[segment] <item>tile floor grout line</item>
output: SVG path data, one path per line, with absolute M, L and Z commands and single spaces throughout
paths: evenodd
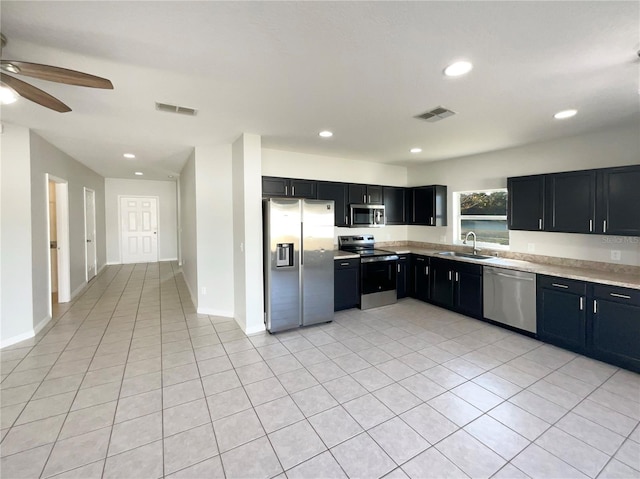
M 96 349 L 83 376 L 82 380 L 79 384 L 72 401 L 66 414 L 62 424 L 47 458 L 43 465 L 42 469 L 39 476 L 42 477 L 50 460 L 56 445 L 58 442 L 65 425 L 74 403 L 80 390 L 85 377 L 90 367 L 91 363 L 95 357 L 99 348 L 99 347 L 101 341 L 96 344 Z M 105 287 L 104 290 L 96 300 L 93 306 L 89 311 L 86 317 L 78 327 L 76 331 L 69 341 L 70 342 L 80 328 L 85 322 L 93 309 L 106 292 L 108 288 L 117 277 L 121 270 L 121 267 L 113 276 L 113 277 Z M 110 321 L 113 316 L 111 315 L 102 335 L 101 338 L 105 335 Z M 94 283 L 95 286 L 98 283 Z
M 122 389 L 125 379 L 128 364 L 128 360 L 135 333 L 135 319 L 134 321 L 134 325 L 129 342 L 129 346 L 127 350 L 122 377 L 120 381 L 120 386 L 118 390 L 118 396 L 116 399 L 116 404 L 111 425 L 105 458 L 103 459 L 102 472 L 101 477 L 104 477 L 108 459 L 117 455 L 109 456 L 109 450 L 111 446 L 111 441 L 113 437 L 113 430 L 116 425 L 116 418 L 121 397 Z M 127 284 L 135 271 L 137 264 L 133 265 Z M 140 299 L 139 298 L 137 307 L 136 310 L 136 318 L 140 308 Z M 140 291 L 140 298 L 142 297 L 143 286 Z M 126 283 L 123 289 L 123 295 L 126 288 Z M 117 307 L 118 301 L 114 307 L 114 312 Z M 120 453 L 128 452 L 126 451 L 121 451 Z

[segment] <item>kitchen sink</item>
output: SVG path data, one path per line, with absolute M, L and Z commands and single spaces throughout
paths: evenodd
M 486 260 L 495 259 L 495 257 L 491 256 L 482 255 L 467 253 L 449 251 L 445 252 L 440 252 L 436 254 L 440 255 L 445 256 L 459 257 L 471 259 L 482 260 Z

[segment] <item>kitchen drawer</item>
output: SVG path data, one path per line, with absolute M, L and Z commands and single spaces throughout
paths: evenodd
M 360 268 L 360 258 L 355 258 L 353 259 L 334 259 L 334 267 L 336 270 L 347 269 Z
M 571 293 L 583 296 L 587 295 L 587 283 L 581 281 L 568 279 L 560 277 L 542 275 L 538 275 L 537 280 L 538 287 L 561 291 L 567 293 Z
M 640 290 L 631 289 L 601 284 L 595 284 L 593 287 L 593 296 L 597 299 L 604 299 L 615 302 L 640 306 Z

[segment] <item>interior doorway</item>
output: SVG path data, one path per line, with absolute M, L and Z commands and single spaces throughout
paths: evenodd
M 95 202 L 95 191 L 84 187 L 84 204 L 85 226 L 85 262 L 86 266 L 85 270 L 86 274 L 86 281 L 89 282 L 92 278 L 96 276 L 97 264 L 96 237 Z
M 53 305 L 70 301 L 70 267 L 69 244 L 68 184 L 65 180 L 47 174 L 47 220 L 49 263 L 49 277 L 50 315 L 53 310 Z
M 135 263 L 158 262 L 158 197 L 120 197 L 120 210 L 121 258 L 122 263 Z

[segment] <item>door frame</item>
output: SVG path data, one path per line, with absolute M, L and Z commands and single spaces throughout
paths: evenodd
M 68 181 L 47 173 L 45 174 L 46 202 L 47 244 L 47 266 L 48 276 L 47 280 L 48 290 L 49 315 L 51 316 L 53 311 L 52 296 L 51 267 L 50 230 L 51 220 L 49 210 L 50 195 L 49 194 L 49 181 L 54 182 L 56 191 L 56 222 L 58 254 L 58 303 L 65 303 L 71 301 L 70 270 L 69 216 Z
M 152 198 L 156 200 L 156 245 L 157 253 L 155 262 L 160 262 L 160 248 L 161 242 L 160 219 L 160 197 L 152 195 L 133 195 L 127 194 L 125 195 L 118 195 L 118 234 L 119 258 L 120 264 L 123 264 L 123 252 L 122 229 L 122 210 L 121 206 L 123 198 Z
M 96 234 L 96 214 L 95 201 L 96 199 L 95 190 L 83 186 L 83 194 L 84 230 L 85 258 L 85 279 L 88 283 L 93 277 L 97 276 L 97 257 Z M 86 198 L 87 192 L 91 192 L 93 196 L 93 210 L 92 212 L 94 229 L 92 245 L 94 253 L 94 268 L 95 274 L 90 279 L 88 275 L 88 249 L 87 226 L 87 205 Z

